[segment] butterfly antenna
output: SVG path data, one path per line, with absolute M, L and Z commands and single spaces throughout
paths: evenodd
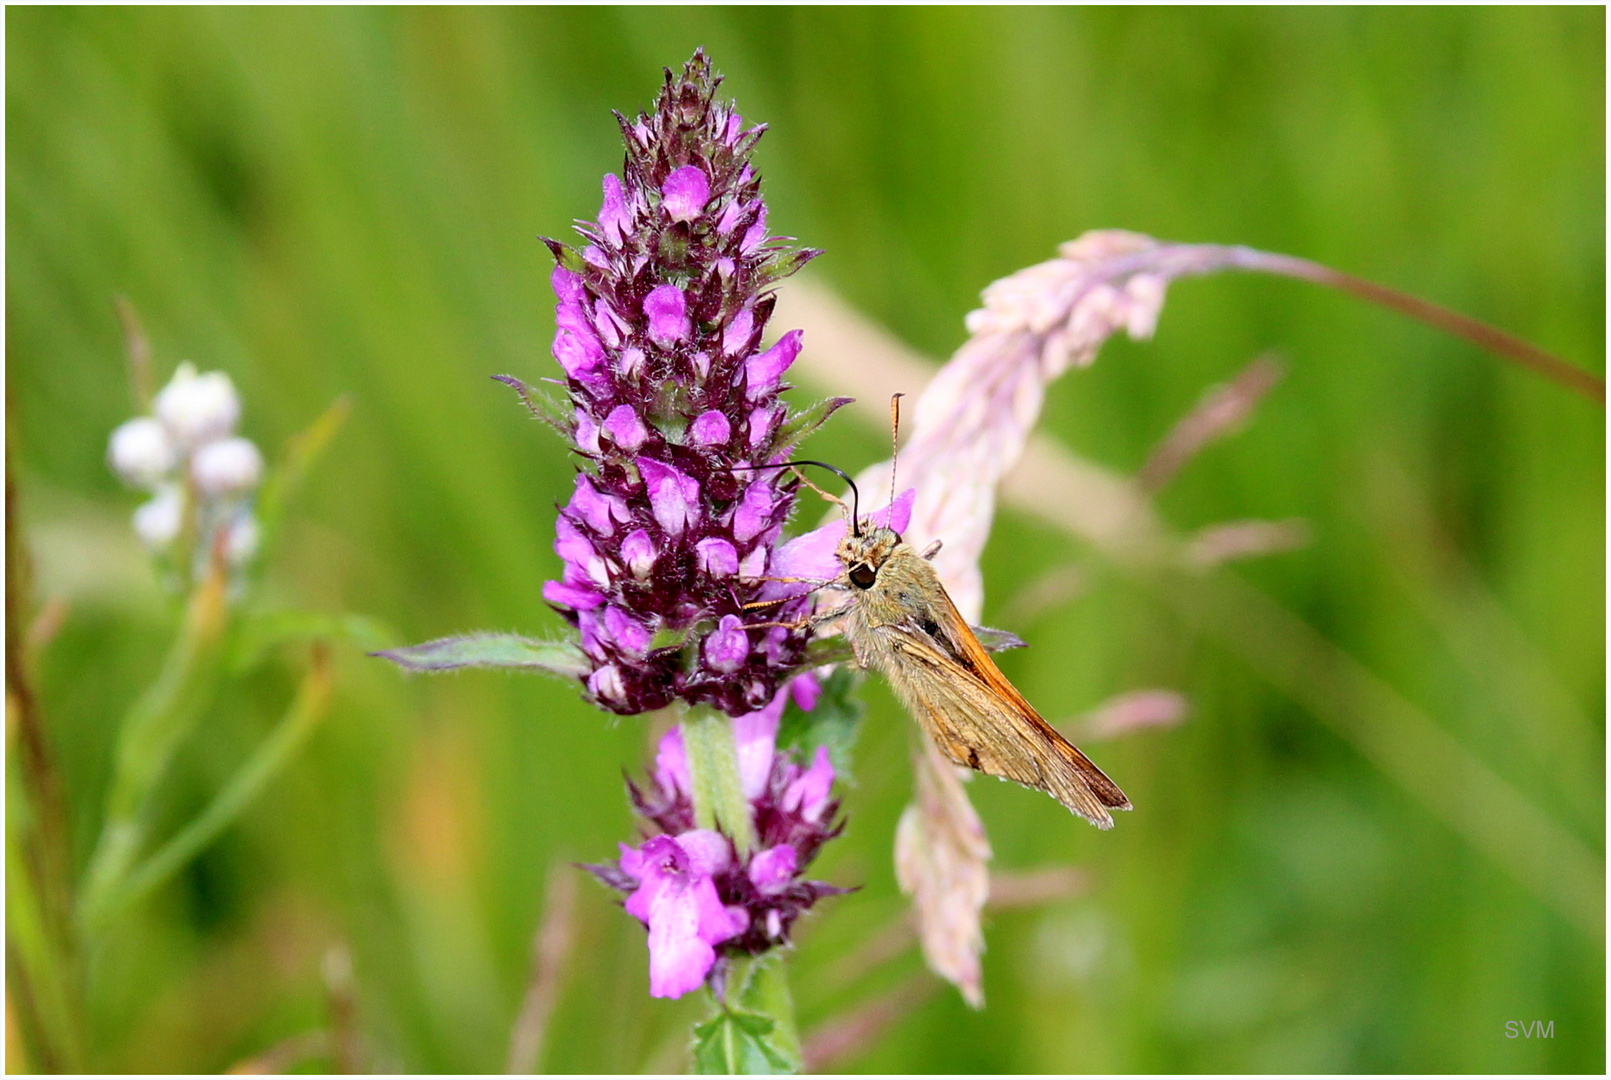
M 845 472 L 834 466 L 815 460 L 800 459 L 786 462 L 756 465 L 736 465 L 728 467 L 731 471 L 782 468 L 810 465 L 825 469 L 835 474 L 845 481 L 852 492 L 854 505 L 850 512 L 851 534 L 860 538 L 859 519 L 859 490 L 854 482 Z M 843 508 L 843 501 L 823 493 L 813 485 L 810 485 L 832 501 L 836 502 Z
M 892 515 L 896 492 L 896 470 L 898 454 L 899 412 L 899 401 L 905 394 L 896 392 L 892 397 L 890 402 L 891 412 L 892 438 L 891 473 L 890 496 L 889 503 L 890 511 Z

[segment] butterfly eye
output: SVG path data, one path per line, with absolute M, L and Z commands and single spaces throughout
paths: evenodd
M 859 563 L 850 569 L 848 576 L 851 582 L 860 589 L 869 589 L 877 580 L 877 570 L 865 563 Z

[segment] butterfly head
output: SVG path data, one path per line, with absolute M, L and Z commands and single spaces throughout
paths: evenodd
M 865 525 L 859 533 L 848 533 L 840 542 L 836 554 L 845 568 L 847 578 L 852 586 L 860 590 L 870 589 L 876 582 L 880 570 L 893 551 L 903 542 L 901 535 L 894 530 L 883 526 Z

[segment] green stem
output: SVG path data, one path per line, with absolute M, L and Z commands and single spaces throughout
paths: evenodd
M 116 892 L 140 852 L 148 826 L 142 817 L 155 787 L 178 746 L 210 698 L 222 667 L 222 645 L 228 612 L 225 601 L 226 574 L 220 559 L 191 596 L 182 626 L 158 676 L 130 711 L 120 728 L 112 782 L 109 789 L 103 826 L 88 868 L 78 910 L 81 923 L 88 931 L 99 927 L 103 922 L 108 898 Z
M 726 715 L 705 707 L 694 707 L 686 713 L 681 725 L 692 783 L 696 825 L 701 828 L 718 828 L 732 839 L 742 860 L 759 847 L 750 804 L 743 791 L 731 721 Z
M 787 978 L 784 952 L 772 951 L 752 961 L 740 993 L 740 999 L 745 1007 L 771 1017 L 775 1022 L 771 1040 L 773 1046 L 793 1064 L 797 1072 L 801 1067 L 802 1055 L 794 1004 Z
M 326 650 L 321 646 L 315 650 L 312 670 L 305 677 L 294 702 L 282 721 L 215 797 L 211 804 L 193 821 L 129 874 L 120 888 L 106 897 L 100 913 L 107 918 L 119 909 L 144 897 L 203 850 L 239 815 L 298 750 L 318 724 L 328 700 L 331 681 Z

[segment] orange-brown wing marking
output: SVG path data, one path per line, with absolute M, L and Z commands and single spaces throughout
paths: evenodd
M 943 600 L 943 630 L 953 648 L 953 658 L 979 681 L 988 692 L 1007 703 L 1033 734 L 1048 743 L 1058 756 L 1074 768 L 1104 806 L 1125 810 L 1131 809 L 1131 804 L 1122 791 L 1092 761 L 1046 722 L 1000 671 L 942 588 L 940 594 Z

